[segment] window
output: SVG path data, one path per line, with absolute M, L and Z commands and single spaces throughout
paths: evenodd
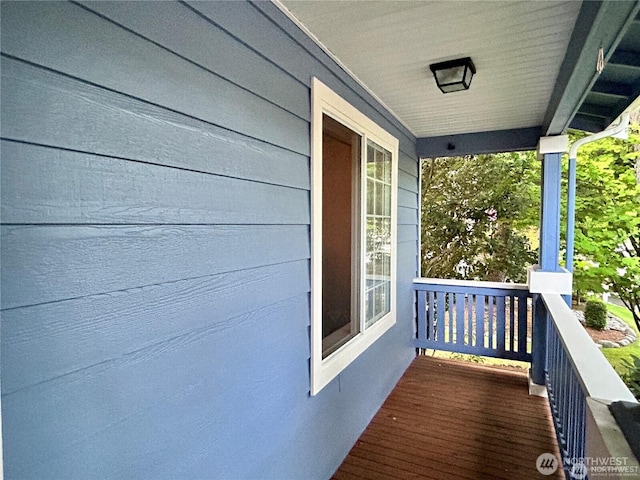
M 312 288 L 311 394 L 316 394 L 395 323 L 396 247 L 396 205 L 398 141 L 314 77 L 312 84 Z

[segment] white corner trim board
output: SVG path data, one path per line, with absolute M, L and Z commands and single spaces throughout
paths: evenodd
M 537 151 L 538 159 L 541 159 L 542 156 L 546 154 L 557 153 L 562 153 L 566 152 L 568 148 L 568 144 L 569 140 L 568 135 L 558 135 L 556 136 L 551 136 L 543 137 L 539 139 L 538 147 Z
M 563 295 L 572 294 L 572 273 L 563 268 L 561 271 L 555 272 L 543 271 L 538 264 L 528 268 L 528 275 L 527 284 L 531 293 L 555 293 Z

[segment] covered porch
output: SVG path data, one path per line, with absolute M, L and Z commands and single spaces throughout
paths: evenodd
M 415 278 L 417 347 L 524 361 L 531 365 L 528 375 L 467 366 L 418 357 L 335 474 L 335 478 L 529 478 L 540 478 L 535 462 L 540 454 L 553 451 L 558 462 L 556 475 L 579 479 L 600 477 L 584 465 L 593 458 L 624 458 L 639 475 L 637 460 L 606 406 L 618 401 L 637 402 L 571 313 L 572 274 L 569 254 L 562 260 L 561 191 L 563 176 L 562 155 L 568 151 L 567 128 L 598 132 L 612 125 L 640 93 L 640 4 L 636 2 L 530 3 L 506 2 L 470 5 L 460 13 L 454 3 L 437 3 L 438 11 L 416 2 L 400 8 L 379 4 L 366 10 L 341 4 L 284 2 L 287 13 L 339 60 L 344 68 L 369 88 L 416 134 L 416 152 L 420 158 L 430 158 L 537 149 L 542 170 L 539 265 L 532 267 L 527 285 Z M 478 73 L 462 94 L 442 95 L 431 84 L 426 65 L 465 56 L 473 57 Z M 566 238 L 574 227 L 567 222 Z
M 559 464 L 556 477 L 586 478 L 570 462 L 590 457 L 635 459 L 605 404 L 634 398 L 582 331 L 561 296 L 568 282 L 559 262 L 563 135 L 570 126 L 598 132 L 616 120 L 640 94 L 640 1 L 450 2 L 253 2 L 2 2 L 2 337 L 0 477 L 15 478 L 249 478 L 516 478 L 539 477 L 535 462 L 541 453 L 553 453 Z M 339 364 L 310 347 L 310 336 L 323 325 L 314 315 L 319 237 L 312 228 L 318 217 L 311 200 L 323 187 L 313 180 L 323 109 L 314 109 L 316 79 L 393 138 L 392 184 L 377 182 L 392 206 L 390 253 L 394 266 L 380 275 L 390 286 L 387 330 L 368 335 L 364 316 L 354 316 L 362 330 L 352 331 L 358 352 Z M 533 149 L 546 138 L 541 167 L 544 174 L 539 286 L 420 279 L 420 158 Z M 445 95 L 435 85 L 429 65 L 471 57 L 478 69 L 469 90 Z M 422 348 L 529 361 L 529 374 L 416 357 Z M 356 274 L 366 281 L 366 236 L 353 234 L 349 248 Z M 335 374 L 314 392 L 313 357 Z M 368 197 L 358 196 L 353 206 L 364 227 Z M 366 305 L 357 284 L 351 298 Z
M 634 397 L 578 322 L 560 294 L 532 294 L 527 285 L 485 282 L 416 278 L 413 283 L 417 296 L 417 356 L 335 474 L 334 479 L 414 478 L 419 479 L 485 479 L 540 478 L 543 473 L 550 478 L 638 478 L 640 465 L 632 450 L 627 429 L 621 429 L 607 406 L 620 401 L 636 403 Z M 432 357 L 432 349 L 528 362 L 531 368 L 496 366 Z M 591 463 L 600 459 L 617 459 L 613 470 L 600 474 Z M 546 460 L 541 463 L 541 454 L 551 454 Z

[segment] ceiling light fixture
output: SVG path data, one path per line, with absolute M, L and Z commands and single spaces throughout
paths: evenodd
M 438 87 L 443 93 L 449 93 L 469 89 L 473 76 L 477 71 L 470 57 L 457 59 L 429 65 L 432 71 Z

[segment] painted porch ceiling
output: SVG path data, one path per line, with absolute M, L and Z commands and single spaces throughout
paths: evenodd
M 281 0 L 283 5 L 418 137 L 428 137 L 541 126 L 581 5 L 579 1 L 306 1 Z M 472 57 L 477 69 L 470 90 L 443 95 L 437 88 L 428 66 L 433 63 L 467 56 Z

